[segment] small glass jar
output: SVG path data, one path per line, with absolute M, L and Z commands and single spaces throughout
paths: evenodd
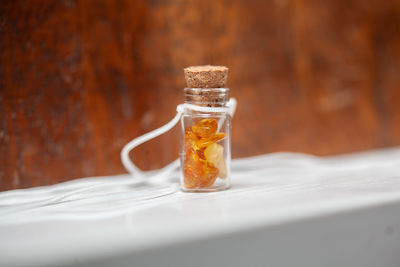
M 181 142 L 181 187 L 184 192 L 208 192 L 224 190 L 230 188 L 230 171 L 231 151 L 230 147 L 231 117 L 228 112 L 202 112 L 186 109 L 181 118 L 182 133 Z M 229 88 L 184 88 L 185 99 L 185 103 L 206 107 L 225 107 L 229 99 Z

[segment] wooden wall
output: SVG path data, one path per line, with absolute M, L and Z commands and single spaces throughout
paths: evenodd
M 49 184 L 85 176 L 124 173 L 119 156 L 120 149 L 130 139 L 162 125 L 174 116 L 176 105 L 182 101 L 182 90 L 184 86 L 183 67 L 207 63 L 230 66 L 229 87 L 240 102 L 233 123 L 233 157 L 241 157 L 280 151 L 294 151 L 326 155 L 400 145 L 400 0 L 326 0 L 225 1 L 205 0 L 137 1 L 43 0 L 0 2 L 0 190 Z M 177 157 L 179 144 L 178 134 L 177 129 L 132 152 L 141 168 L 157 168 Z

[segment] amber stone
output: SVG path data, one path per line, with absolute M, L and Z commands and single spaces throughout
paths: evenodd
M 202 188 L 212 186 L 217 178 L 220 172 L 219 168 L 212 162 L 208 160 L 205 154 L 205 150 L 212 145 L 226 136 L 226 133 L 217 133 L 218 125 L 217 121 L 214 119 L 202 119 L 194 125 L 185 129 L 184 140 L 184 150 L 185 156 L 183 165 L 184 179 L 184 186 L 191 189 L 199 187 Z M 214 158 L 209 154 L 211 153 L 220 151 L 209 149 L 208 152 L 208 158 Z M 219 166 L 220 162 L 218 162 Z

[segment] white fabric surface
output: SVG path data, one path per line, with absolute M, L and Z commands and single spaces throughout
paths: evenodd
M 192 239 L 254 227 L 260 224 L 265 225 L 295 220 L 306 217 L 339 212 L 386 203 L 396 203 L 400 206 L 400 147 L 361 153 L 322 158 L 298 153 L 279 153 L 232 160 L 232 188 L 226 191 L 210 193 L 185 193 L 180 191 L 178 185 L 178 171 L 156 181 L 138 182 L 126 175 L 84 178 L 55 185 L 19 190 L 0 192 L 0 265 L 26 263 L 33 256 L 41 264 L 49 263 L 56 256 L 47 254 L 53 249 L 49 240 L 39 234 L 43 226 L 52 234 L 51 238 L 62 241 L 59 245 L 67 249 L 57 257 L 57 261 L 67 261 L 71 255 L 90 258 L 106 252 L 112 254 L 111 250 L 105 246 L 101 247 L 98 243 L 115 241 L 112 251 L 119 250 L 137 250 L 190 238 Z M 85 249 L 71 243 L 66 236 L 75 235 L 78 240 L 84 231 L 92 233 L 90 242 L 85 239 Z M 26 246 L 31 248 L 26 257 L 14 256 L 20 245 L 20 239 L 27 237 Z M 201 224 L 209 226 L 201 228 L 194 233 L 192 228 Z M 113 231 L 113 235 L 103 231 L 106 224 Z M 97 242 L 96 253 L 89 248 Z M 46 248 L 45 254 L 35 247 Z
M 296 153 L 279 153 L 263 155 L 249 158 L 236 159 L 232 160 L 232 172 L 233 188 L 225 192 L 220 192 L 209 194 L 228 197 L 237 194 L 250 194 L 258 192 L 264 192 L 270 195 L 272 201 L 275 202 L 274 194 L 287 195 L 285 202 L 300 194 L 301 200 L 307 202 L 316 197 L 321 197 L 320 201 L 335 201 L 346 197 L 351 198 L 381 194 L 400 193 L 400 148 L 387 150 L 340 156 L 322 158 Z M 152 181 L 151 176 L 156 172 L 146 172 L 149 183 L 137 182 L 128 175 L 82 178 L 54 185 L 25 189 L 0 192 L 0 225 L 6 224 L 23 223 L 58 218 L 70 220 L 111 216 L 133 210 L 141 205 L 159 201 L 157 198 L 171 194 L 178 198 L 182 195 L 192 195 L 178 191 L 179 171 L 174 171 L 167 177 L 162 177 Z M 194 194 L 195 197 L 207 197 L 209 196 Z

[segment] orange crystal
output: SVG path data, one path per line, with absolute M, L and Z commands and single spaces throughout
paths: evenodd
M 206 138 L 210 137 L 216 133 L 218 126 L 218 124 L 216 120 L 214 119 L 202 119 L 192 127 L 192 131 L 200 138 Z
M 188 127 L 185 132 L 184 139 L 184 151 L 186 152 L 190 149 L 194 149 L 196 145 L 196 144 L 199 140 L 199 139 L 193 132 L 191 128 L 192 127 Z
M 226 134 L 221 132 L 222 133 L 217 133 L 212 136 L 208 138 L 202 138 L 195 143 L 196 148 L 201 149 L 201 148 L 205 148 L 214 143 L 224 138 L 225 138 Z
M 224 138 L 227 134 L 223 133 L 217 133 L 218 124 L 215 119 L 203 119 L 191 127 L 187 127 L 185 130 L 184 141 L 184 149 L 185 157 L 183 165 L 184 179 L 184 185 L 186 188 L 209 187 L 213 185 L 219 174 L 219 169 L 215 167 L 213 163 L 206 160 L 204 152 L 207 147 Z

